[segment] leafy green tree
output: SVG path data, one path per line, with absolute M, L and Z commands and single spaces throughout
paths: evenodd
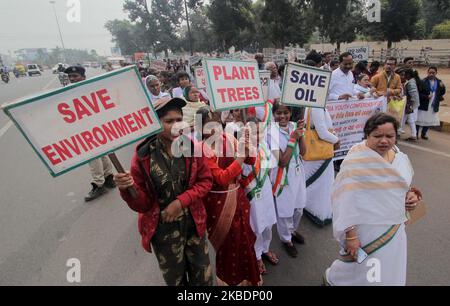
M 133 54 L 142 50 L 142 41 L 140 36 L 136 34 L 138 30 L 137 26 L 132 24 L 126 20 L 114 20 L 106 22 L 105 28 L 110 32 L 113 37 L 113 42 L 117 44 L 115 45 L 120 48 L 123 53 L 128 55 Z
M 212 24 L 212 29 L 216 40 L 221 47 L 221 51 L 225 51 L 233 45 L 239 48 L 245 47 L 245 42 L 242 38 L 241 34 L 247 29 L 254 32 L 254 27 L 252 13 L 252 0 L 212 0 L 208 8 L 207 15 Z
M 380 23 L 371 23 L 366 26 L 364 31 L 374 39 L 387 41 L 387 48 L 391 50 L 393 42 L 398 42 L 404 39 L 414 39 L 417 31 L 417 26 L 419 19 L 419 13 L 421 5 L 420 0 L 404 0 L 400 1 L 396 0 L 381 0 L 381 17 L 382 19 Z
M 444 22 L 435 26 L 433 29 L 432 34 L 432 38 L 435 39 L 450 39 L 450 20 L 448 20 Z
M 323 0 L 311 0 L 312 8 L 316 17 L 316 24 L 322 37 L 327 37 L 331 43 L 336 44 L 339 51 L 342 43 L 349 43 L 354 41 L 365 23 L 364 16 L 364 2 L 360 0 L 337 0 L 333 1 Z
M 442 23 L 446 20 L 450 18 L 450 0 L 422 0 L 422 4 L 421 17 L 425 20 L 426 28 L 426 33 L 431 33 L 435 25 Z
M 273 45 L 278 48 L 282 48 L 290 44 L 297 44 L 302 45 L 308 41 L 314 29 L 311 25 L 312 21 L 308 16 L 311 16 L 308 1 L 298 0 L 266 0 L 260 15 L 260 21 L 262 32 Z

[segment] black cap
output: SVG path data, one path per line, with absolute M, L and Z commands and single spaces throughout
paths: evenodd
M 64 73 L 69 74 L 75 73 L 79 74 L 83 76 L 85 75 L 86 69 L 84 67 L 78 66 L 70 66 L 72 67 L 68 67 L 64 72 Z

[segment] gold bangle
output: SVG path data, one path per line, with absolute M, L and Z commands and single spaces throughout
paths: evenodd
M 360 237 L 356 236 L 355 237 L 347 238 L 346 237 L 346 241 L 353 241 L 358 239 Z

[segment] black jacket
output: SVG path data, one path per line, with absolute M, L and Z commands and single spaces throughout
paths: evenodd
M 438 83 L 437 91 L 435 96 L 435 100 L 434 101 L 430 101 L 429 97 L 431 93 L 431 86 L 429 81 L 426 77 L 422 82 L 423 88 L 420 92 L 420 105 L 419 110 L 425 111 L 429 111 L 430 104 L 433 108 L 434 112 L 439 112 L 440 107 L 440 103 L 444 100 L 443 96 L 445 95 L 446 91 L 445 85 L 443 83 L 440 79 L 436 79 Z

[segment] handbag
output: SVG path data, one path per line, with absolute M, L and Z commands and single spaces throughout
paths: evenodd
M 311 109 L 308 109 L 307 122 L 306 130 L 304 135 L 304 139 L 307 148 L 306 153 L 302 158 L 306 161 L 316 161 L 332 159 L 334 156 L 334 145 L 319 138 L 318 132 L 314 129 L 311 129 Z

